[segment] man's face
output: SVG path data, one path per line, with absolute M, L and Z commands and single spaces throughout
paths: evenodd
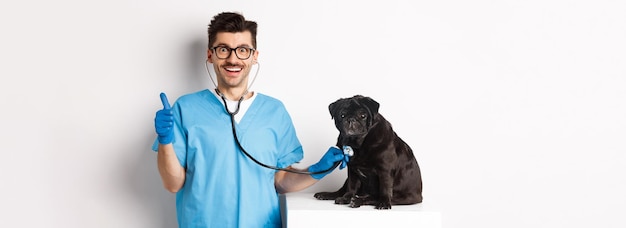
M 247 88 L 248 80 L 248 76 L 251 69 L 252 65 L 256 63 L 258 52 L 254 50 L 249 58 L 242 60 L 237 57 L 236 51 L 232 51 L 226 59 L 220 59 L 212 50 L 208 50 L 207 54 L 208 56 L 208 61 L 213 64 L 216 75 L 217 73 L 218 86 L 224 88 Z M 247 31 L 243 32 L 232 33 L 228 32 L 221 32 L 217 34 L 216 39 L 212 47 L 223 47 L 234 48 L 243 47 L 254 48 L 252 44 L 252 37 L 250 32 Z

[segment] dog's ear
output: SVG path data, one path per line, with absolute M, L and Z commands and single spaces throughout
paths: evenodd
M 339 106 L 339 102 L 343 99 L 338 99 L 338 100 L 330 104 L 328 108 L 329 108 L 329 112 L 331 116 L 331 119 L 334 119 L 335 113 L 336 113 Z
M 379 108 L 380 106 L 378 102 L 373 99 L 369 97 L 363 97 L 363 96 L 359 98 L 360 102 L 368 108 L 371 113 L 372 116 L 374 116 L 378 114 Z

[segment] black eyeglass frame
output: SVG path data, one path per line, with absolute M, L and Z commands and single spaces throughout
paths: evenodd
M 211 48 L 210 50 L 212 50 L 215 55 L 218 59 L 228 59 L 232 55 L 233 51 L 235 52 L 235 56 L 239 59 L 242 60 L 246 60 L 250 58 L 254 53 L 257 50 L 254 48 L 243 46 L 232 48 L 231 48 L 227 46 L 219 45 L 221 46 L 216 46 Z M 229 49 L 228 55 L 226 57 L 222 58 L 219 57 L 216 51 L 217 48 L 224 48 Z M 236 50 L 242 48 L 243 48 L 249 51 L 249 55 L 245 58 L 241 58 Z

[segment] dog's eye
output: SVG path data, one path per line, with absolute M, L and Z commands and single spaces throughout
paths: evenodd
M 360 117 L 364 119 L 368 116 L 365 114 L 361 114 L 361 116 Z
M 343 114 L 342 113 L 341 118 L 345 118 L 345 115 Z

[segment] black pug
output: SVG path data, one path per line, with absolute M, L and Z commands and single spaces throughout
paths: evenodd
M 356 95 L 350 98 L 342 98 L 329 105 L 330 114 L 335 121 L 335 125 L 339 132 L 337 143 L 338 147 L 350 146 L 354 153 L 348 164 L 348 176 L 343 186 L 335 192 L 315 192 L 314 197 L 320 200 L 335 200 L 335 204 L 349 204 L 350 207 L 357 208 L 363 205 L 374 205 L 376 209 L 391 209 L 391 205 L 405 205 L 422 203 L 422 188 L 421 171 L 411 148 L 394 131 L 391 124 L 379 113 L 379 103 L 371 98 L 360 95 Z

